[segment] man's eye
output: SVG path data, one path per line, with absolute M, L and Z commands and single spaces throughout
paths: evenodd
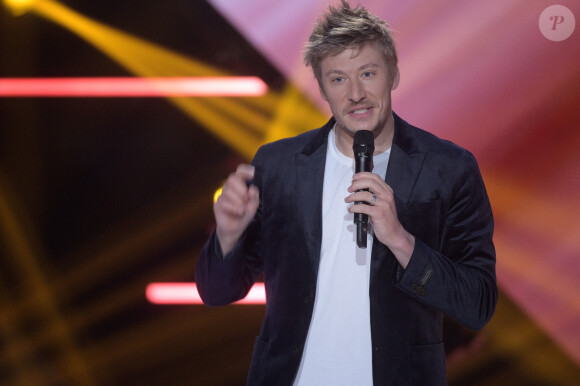
M 344 81 L 344 78 L 342 77 L 337 77 L 333 79 L 333 82 L 338 83 L 340 83 Z
M 372 77 L 373 73 L 371 72 L 366 72 L 362 74 L 363 79 L 364 78 L 368 78 Z

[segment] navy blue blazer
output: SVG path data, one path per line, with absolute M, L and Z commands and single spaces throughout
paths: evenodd
M 371 258 L 370 299 L 373 379 L 375 385 L 446 385 L 446 367 L 442 336 L 443 314 L 472 329 L 481 329 L 492 317 L 497 301 L 492 211 L 476 160 L 468 151 L 411 125 L 395 115 L 395 130 L 386 180 L 394 191 L 398 217 L 405 229 L 416 237 L 415 248 L 407 268 L 403 270 L 389 249 L 375 238 Z M 335 122 L 332 118 L 325 126 L 288 139 L 280 140 L 260 148 L 252 162 L 256 169 L 254 182 L 260 190 L 260 204 L 256 216 L 233 250 L 223 257 L 214 231 L 206 244 L 197 263 L 196 282 L 203 301 L 210 306 L 225 305 L 243 298 L 263 272 L 267 297 L 265 317 L 255 344 L 248 380 L 248 385 L 291 385 L 298 371 L 313 311 L 322 237 L 322 191 L 328 134 Z

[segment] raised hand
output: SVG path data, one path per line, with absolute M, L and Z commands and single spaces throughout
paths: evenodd
M 254 173 L 254 166 L 246 164 L 240 164 L 235 173 L 230 174 L 224 186 L 221 194 L 214 205 L 214 213 L 217 225 L 216 229 L 216 233 L 224 256 L 231 251 L 243 233 L 254 216 L 259 205 L 259 192 L 257 187 L 253 185 L 248 186 L 247 181 L 253 179 Z

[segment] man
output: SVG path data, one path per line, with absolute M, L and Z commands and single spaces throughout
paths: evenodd
M 399 83 L 396 51 L 388 26 L 361 6 L 352 9 L 344 0 L 339 8 L 331 7 L 316 25 L 306 47 L 305 62 L 313 68 L 323 98 L 328 102 L 334 117 L 321 128 L 261 147 L 251 165 L 240 165 L 228 179 L 214 208 L 217 227 L 201 253 L 196 272 L 197 287 L 205 303 L 214 307 L 242 299 L 263 272 L 267 296 L 266 315 L 254 349 L 248 385 L 446 385 L 445 357 L 442 341 L 443 314 L 475 330 L 483 327 L 493 314 L 497 300 L 492 212 L 477 164 L 471 153 L 408 124 L 391 111 L 391 92 Z M 357 130 L 371 130 L 375 143 L 373 172 L 354 173 L 353 138 Z M 367 214 L 372 225 L 366 249 L 357 248 L 353 213 Z

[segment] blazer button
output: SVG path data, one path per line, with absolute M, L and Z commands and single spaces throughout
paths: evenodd
M 304 300 L 305 305 L 306 304 L 308 304 L 312 301 L 311 300 L 309 296 L 306 296 Z
M 293 352 L 294 354 L 298 354 L 300 351 L 299 347 L 298 346 L 294 346 L 293 348 Z

